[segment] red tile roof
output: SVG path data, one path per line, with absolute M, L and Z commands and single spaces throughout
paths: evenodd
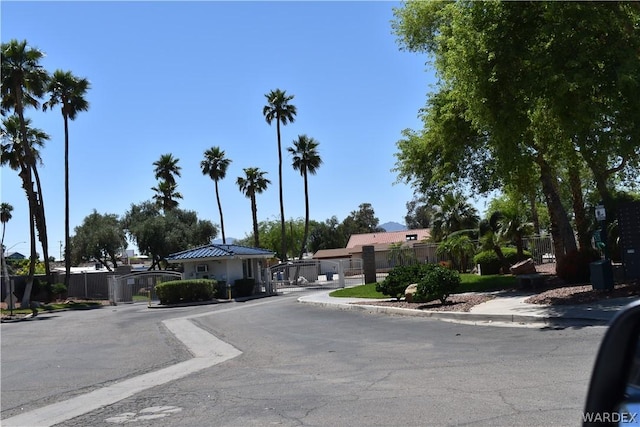
M 384 232 L 360 234 L 351 235 L 346 247 L 349 248 L 353 248 L 357 246 L 382 244 L 399 243 L 397 242 L 406 243 L 412 245 L 428 239 L 430 236 L 430 229 L 415 229 L 413 230 L 406 230 L 391 232 Z

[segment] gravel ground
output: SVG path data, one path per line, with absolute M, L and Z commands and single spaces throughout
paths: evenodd
M 441 304 L 438 300 L 425 303 L 411 303 L 404 300 L 398 301 L 394 299 L 386 300 L 373 300 L 369 302 L 364 302 L 352 303 L 357 304 L 394 307 L 407 309 L 411 309 L 435 311 L 447 311 L 468 312 L 474 306 L 486 302 L 496 297 L 483 294 L 460 294 L 458 295 L 451 295 L 447 300 L 445 304 Z

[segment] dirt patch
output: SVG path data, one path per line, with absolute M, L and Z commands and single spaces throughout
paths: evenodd
M 445 304 L 441 304 L 438 300 L 425 303 L 412 303 L 402 300 L 398 301 L 394 299 L 390 300 L 373 300 L 365 302 L 358 302 L 352 304 L 382 306 L 409 309 L 436 311 L 468 312 L 474 306 L 496 298 L 492 295 L 482 294 L 460 294 L 456 295 L 451 295 L 447 300 Z
M 617 284 L 610 290 L 594 290 L 591 284 L 584 285 L 556 287 L 541 292 L 525 300 L 526 303 L 549 305 L 572 305 L 590 303 L 601 300 L 633 296 L 640 296 L 640 281 L 632 281 L 632 282 Z

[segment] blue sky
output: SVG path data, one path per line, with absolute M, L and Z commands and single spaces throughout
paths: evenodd
M 90 80 L 92 87 L 88 94 L 91 109 L 70 122 L 70 218 L 71 230 L 93 211 L 123 215 L 132 204 L 152 199 L 155 182 L 152 163 L 163 154 L 173 153 L 183 170 L 177 186 L 184 197 L 179 207 L 196 211 L 200 218 L 219 224 L 213 181 L 201 174 L 200 165 L 205 149 L 220 145 L 232 162 L 220 187 L 226 236 L 241 238 L 251 231 L 250 202 L 239 191 L 235 181 L 245 167 L 258 167 L 266 171 L 273 185 L 257 199 L 259 220 L 279 218 L 276 128 L 265 123 L 262 111 L 268 91 L 279 88 L 293 95 L 298 112 L 295 122 L 282 129 L 285 213 L 286 218 L 304 218 L 304 194 L 302 177 L 291 167 L 291 156 L 283 149 L 302 133 L 319 140 L 319 150 L 324 162 L 316 175 L 309 178 L 311 219 L 323 221 L 334 215 L 341 221 L 361 203 L 371 203 L 380 222 L 402 222 L 413 190 L 404 184 L 394 185 L 395 144 L 404 128 L 421 128 L 418 114 L 435 79 L 424 56 L 400 51 L 390 25 L 393 2 L 1 2 L 1 40 L 24 39 L 47 54 L 42 64 L 49 71 L 63 69 Z M 62 117 L 58 109 L 48 112 L 26 111 L 34 125 L 52 136 L 42 152 L 41 172 L 51 254 L 58 259 L 64 235 L 64 137 Z M 29 238 L 27 202 L 16 172 L 3 167 L 1 177 L 2 201 L 14 205 L 13 218 L 7 225 L 5 245 L 27 255 Z

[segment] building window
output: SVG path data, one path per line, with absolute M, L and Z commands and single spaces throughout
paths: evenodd
M 196 265 L 196 272 L 199 273 L 203 273 L 208 272 L 208 265 L 204 264 L 198 264 L 200 265 Z
M 243 260 L 242 264 L 243 268 L 243 278 L 253 278 L 252 265 L 252 260 L 248 259 L 250 260 Z
M 417 240 L 418 236 L 417 234 L 409 234 L 407 235 L 406 236 L 406 241 L 412 241 Z

